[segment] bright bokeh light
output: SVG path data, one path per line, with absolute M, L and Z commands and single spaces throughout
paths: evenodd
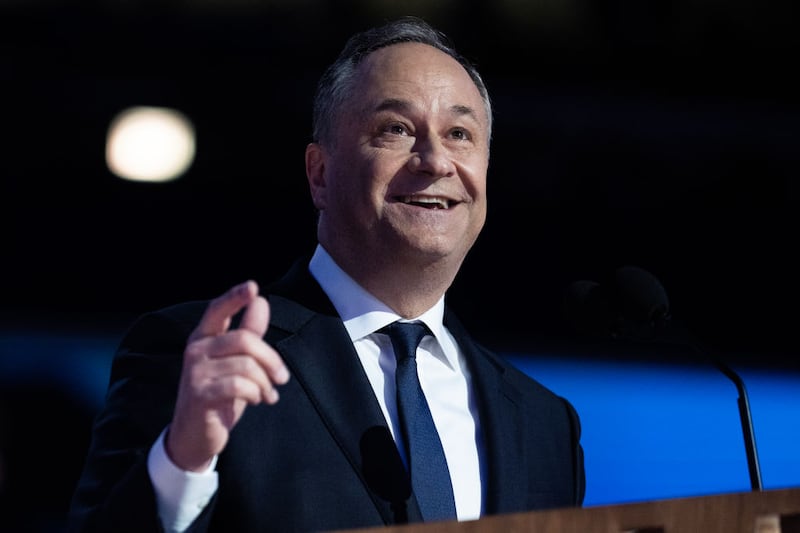
M 142 106 L 126 109 L 114 118 L 108 130 L 106 146 L 106 161 L 110 170 L 119 177 L 135 181 L 162 182 L 173 180 L 184 174 L 194 160 L 196 147 L 194 128 L 186 116 L 176 110 L 162 107 L 149 107 Z

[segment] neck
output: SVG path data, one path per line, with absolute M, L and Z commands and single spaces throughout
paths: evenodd
M 449 259 L 428 260 L 395 256 L 369 257 L 359 257 L 353 254 L 339 253 L 326 247 L 331 256 L 341 268 L 361 286 L 403 318 L 415 318 L 431 308 L 440 300 L 452 283 L 458 271 L 461 261 L 455 264 Z
M 428 276 L 422 283 L 418 277 L 426 275 L 418 270 L 416 276 L 395 276 L 392 281 L 388 282 L 384 279 L 373 279 L 368 276 L 363 279 L 355 278 L 364 288 L 402 317 L 408 319 L 417 317 L 430 309 L 441 299 L 452 282 L 453 276 L 437 281 L 433 280 Z

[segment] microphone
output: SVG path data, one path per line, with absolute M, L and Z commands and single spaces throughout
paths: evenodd
M 396 524 L 405 524 L 409 522 L 408 511 L 406 502 L 411 496 L 411 481 L 389 430 L 387 426 L 374 426 L 367 429 L 362 435 L 360 441 L 360 448 L 363 474 L 369 488 L 385 501 L 389 502 Z
M 604 285 L 591 280 L 574 281 L 565 292 L 562 304 L 562 313 L 577 333 L 585 336 L 638 341 L 657 341 L 687 346 L 710 361 L 735 384 L 738 394 L 738 405 L 752 491 L 762 491 L 762 483 L 749 402 L 745 385 L 739 374 L 723 361 L 701 349 L 698 342 L 685 328 L 677 327 L 672 320 L 667 293 L 660 281 L 650 272 L 635 266 L 622 266 L 615 271 L 610 284 Z
M 613 339 L 653 340 L 667 334 L 667 325 L 670 319 L 668 298 L 665 290 L 659 281 L 650 273 L 638 267 L 632 266 L 623 266 L 616 270 L 609 286 L 590 280 L 580 280 L 573 283 L 567 289 L 563 302 L 562 311 L 567 320 L 578 333 L 592 337 L 609 337 Z

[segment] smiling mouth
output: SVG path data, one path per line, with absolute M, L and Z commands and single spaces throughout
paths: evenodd
M 434 210 L 438 209 L 442 209 L 446 210 L 459 203 L 443 197 L 410 195 L 408 196 L 401 196 L 397 197 L 397 200 L 405 204 L 407 204 Z

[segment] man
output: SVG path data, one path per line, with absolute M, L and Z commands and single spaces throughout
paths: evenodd
M 419 19 L 405 18 L 354 36 L 320 81 L 314 107 L 314 140 L 306 148 L 306 171 L 312 199 L 319 213 L 318 244 L 311 258 L 301 259 L 285 277 L 263 291 L 250 280 L 209 302 L 186 303 L 143 316 L 125 337 L 114 360 L 107 404 L 98 417 L 85 470 L 74 497 L 71 518 L 76 531 L 305 531 L 343 529 L 448 518 L 467 520 L 490 514 L 580 505 L 585 491 L 579 420 L 571 405 L 473 341 L 444 302 L 444 297 L 483 226 L 486 215 L 486 184 L 492 116 L 489 97 L 477 71 L 446 44 L 444 37 Z M 397 321 L 423 323 L 429 328 L 416 352 L 422 389 L 437 429 L 436 446 L 444 450 L 448 472 L 421 483 L 412 468 L 428 454 L 414 451 L 399 397 L 406 385 L 395 384 L 395 345 L 383 328 Z M 445 495 L 453 514 L 428 515 L 428 499 Z M 424 490 L 444 479 L 446 488 L 429 497 Z

